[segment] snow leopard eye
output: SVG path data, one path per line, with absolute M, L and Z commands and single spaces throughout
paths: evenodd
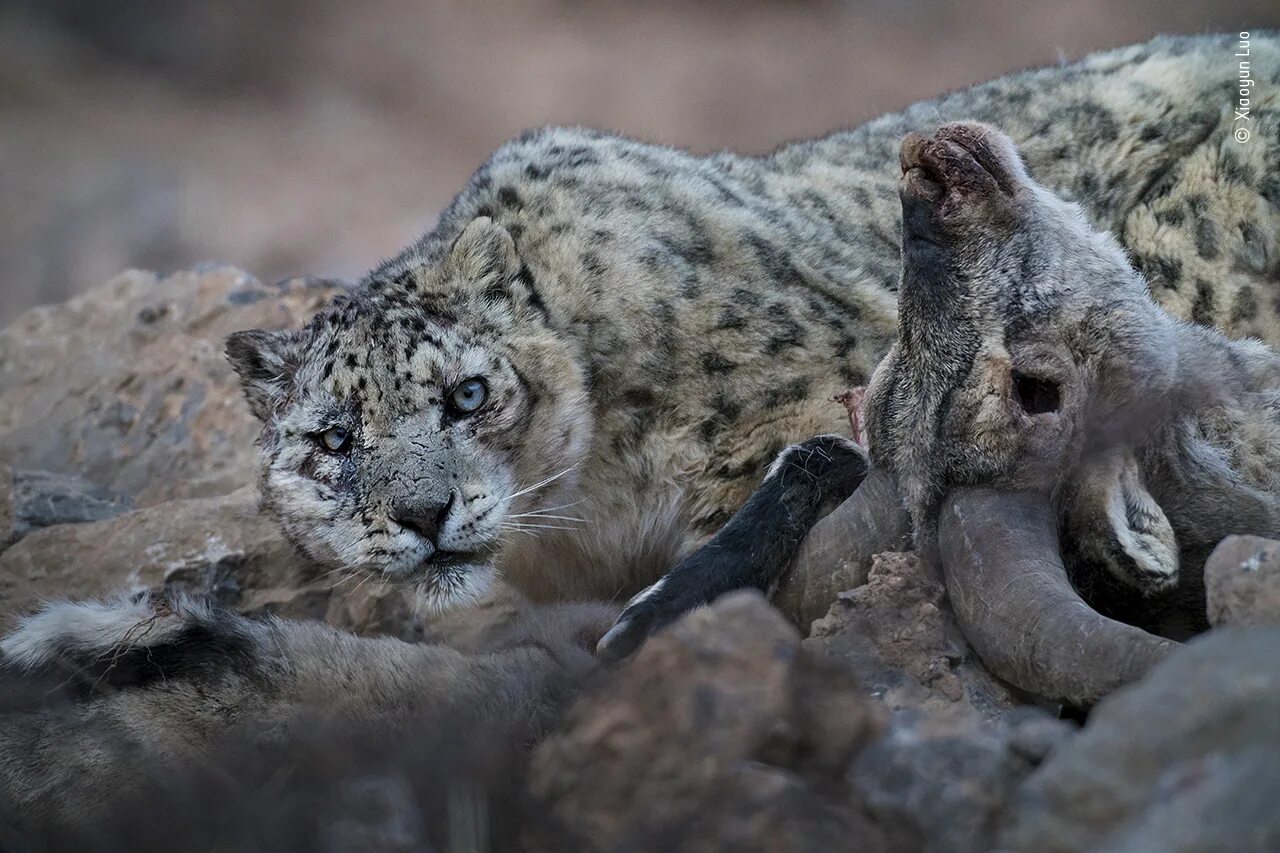
M 456 413 L 465 415 L 473 413 L 483 406 L 487 398 L 488 387 L 482 379 L 473 377 L 462 382 L 455 387 L 451 393 L 449 399 L 450 406 Z
M 346 453 L 351 447 L 351 434 L 347 429 L 340 427 L 332 427 L 316 436 L 317 441 L 327 450 L 332 453 Z

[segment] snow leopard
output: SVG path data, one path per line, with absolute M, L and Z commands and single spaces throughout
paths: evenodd
M 231 336 L 226 349 L 262 426 L 260 488 L 263 504 L 302 551 L 324 567 L 408 585 L 425 606 L 443 607 L 478 598 L 498 574 L 535 600 L 616 599 L 643 589 L 714 536 L 746 499 L 781 451 L 809 437 L 847 433 L 846 410 L 831 398 L 866 381 L 896 338 L 899 266 L 898 148 L 902 135 L 958 120 L 984 121 L 1008 132 L 1038 182 L 1082 208 L 1093 226 L 1114 233 L 1167 312 L 1239 336 L 1280 344 L 1280 41 L 1274 33 L 1252 34 L 1250 140 L 1237 141 L 1239 82 L 1234 36 L 1165 37 L 964 89 L 826 137 L 787 144 L 764 156 L 692 153 L 583 127 L 535 129 L 500 147 L 473 175 L 427 235 L 371 272 L 302 329 L 247 331 Z M 855 445 L 823 440 L 823 452 L 866 453 Z

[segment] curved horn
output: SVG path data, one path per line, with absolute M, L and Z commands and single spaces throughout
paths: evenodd
M 985 664 L 1000 677 L 1022 689 L 1044 697 L 1087 705 L 1142 675 L 1180 645 L 1096 613 L 1071 587 L 1059 551 L 1056 516 L 1046 496 L 1028 492 L 1006 492 L 964 487 L 948 495 L 939 518 L 938 543 L 946 586 L 961 628 Z
M 855 492 L 838 507 L 811 528 L 791 569 L 783 579 L 774 597 L 774 603 L 792 620 L 803 626 L 825 614 L 837 594 L 865 582 L 872 556 L 881 552 L 906 550 L 911 547 L 911 523 L 893 479 L 882 470 L 872 469 Z

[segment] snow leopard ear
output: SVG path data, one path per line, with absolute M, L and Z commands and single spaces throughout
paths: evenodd
M 519 273 L 521 266 L 512 236 L 506 229 L 488 217 L 482 216 L 472 221 L 457 239 L 451 249 L 448 264 L 451 271 L 457 276 L 474 284 L 489 283 L 501 287 Z
M 290 383 L 301 359 L 302 345 L 298 332 L 280 331 L 248 330 L 234 333 L 227 338 L 225 346 L 226 356 L 240 377 L 242 387 L 254 415 L 264 421 L 268 420 L 287 395 Z

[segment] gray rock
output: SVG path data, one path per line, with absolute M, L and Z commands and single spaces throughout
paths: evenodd
M 572 849 L 601 850 L 691 849 L 775 851 L 829 849 L 883 850 L 889 842 L 884 830 L 868 821 L 846 789 L 842 776 L 851 757 L 881 730 L 881 713 L 849 676 L 802 651 L 797 631 L 756 593 L 735 593 L 691 614 L 655 636 L 610 679 L 575 705 L 561 731 L 538 748 L 530 773 L 531 792 L 544 809 L 560 850 L 566 837 Z
M 1253 536 L 1228 536 L 1213 550 L 1204 568 L 1208 619 L 1212 626 L 1239 625 L 1280 624 L 1280 541 Z
M 105 520 L 133 509 L 133 502 L 128 496 L 117 494 L 77 476 L 41 471 L 15 471 L 12 475 L 12 514 L 9 543 L 14 542 L 36 529 L 62 524 L 82 523 Z
M 287 591 L 292 597 L 306 584 L 307 568 L 271 522 L 259 514 L 251 486 L 229 496 L 173 501 L 96 522 L 57 525 L 33 531 L 0 555 L 0 612 L 20 613 L 51 597 L 94 598 L 123 589 L 173 587 L 211 595 L 226 604 L 251 606 L 255 596 Z
M 1280 849 L 1280 688 L 1280 627 L 1218 629 L 1180 649 L 1141 681 L 1107 698 L 1096 707 L 1082 733 L 1056 750 L 1019 790 L 1000 849 L 1041 853 L 1112 851 L 1128 853 L 1189 853 L 1271 851 Z
M 223 495 L 254 481 L 259 426 L 244 403 L 235 377 L 223 354 L 224 337 L 243 328 L 280 328 L 300 323 L 338 289 L 333 282 L 294 281 L 265 291 L 270 297 L 249 302 L 234 295 L 249 289 L 263 289 L 251 276 L 228 266 L 199 273 L 183 272 L 164 278 L 134 270 L 63 304 L 32 309 L 0 332 L 0 445 L 14 470 L 38 470 L 80 477 L 146 507 L 174 499 Z
M 1053 747 L 1069 737 L 1074 727 L 1034 708 L 1009 713 L 997 723 L 976 715 L 931 717 L 911 712 L 896 713 L 886 734 L 859 752 L 849 775 L 868 813 L 880 824 L 899 826 L 908 832 L 923 853 L 984 853 L 992 849 L 994 836 L 1019 785 Z

